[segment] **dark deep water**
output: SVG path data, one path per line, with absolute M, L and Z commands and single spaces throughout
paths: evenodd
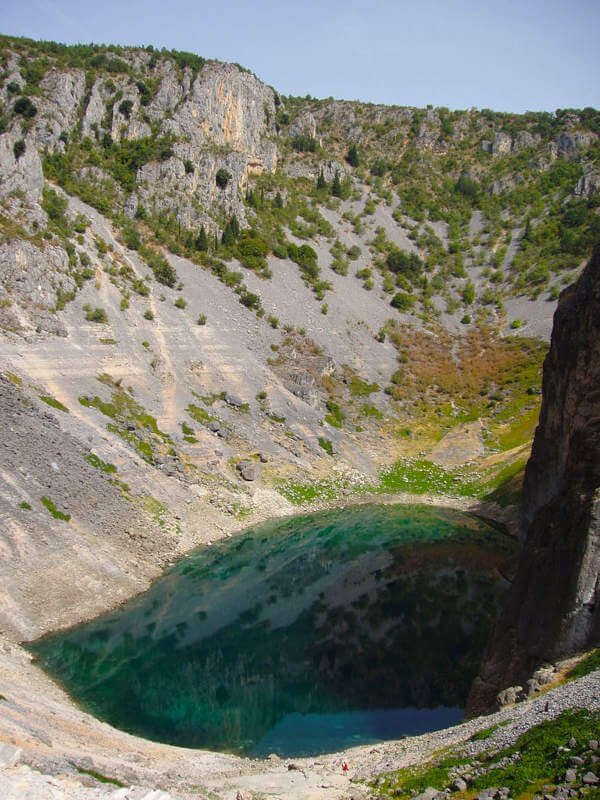
M 117 727 L 145 737 L 175 744 L 255 755 L 308 755 L 440 728 L 458 721 L 506 585 L 499 571 L 516 550 L 513 538 L 468 514 L 422 506 L 361 506 L 262 524 L 237 537 L 198 550 L 175 565 L 147 591 L 117 611 L 61 634 L 46 637 L 30 646 L 41 662 L 88 711 Z

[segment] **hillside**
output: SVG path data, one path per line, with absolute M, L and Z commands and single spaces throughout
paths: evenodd
M 2 505 L 5 545 L 17 551 L 32 585 L 45 585 L 60 611 L 34 592 L 12 588 L 2 622 L 25 637 L 92 614 L 139 589 L 168 559 L 209 538 L 299 506 L 397 491 L 498 501 L 504 508 L 518 502 L 519 483 L 539 411 L 541 368 L 558 291 L 576 276 L 598 234 L 599 114 L 591 109 L 520 115 L 374 106 L 353 102 L 282 97 L 243 68 L 179 52 L 64 45 L 1 38 L 0 195 L 0 312 L 3 403 L 26 409 L 2 443 Z M 65 595 L 57 565 L 73 530 L 85 531 L 93 552 L 74 558 L 75 579 Z M 106 513 L 113 519 L 132 518 L 125 535 L 101 521 Z M 111 591 L 99 598 L 89 584 L 111 576 Z M 54 560 L 41 530 L 58 530 Z M 15 580 L 15 563 L 3 568 L 10 587 Z M 83 491 L 73 491 L 72 474 L 80 476 Z

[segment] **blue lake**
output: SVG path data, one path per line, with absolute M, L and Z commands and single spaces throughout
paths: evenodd
M 174 565 L 147 591 L 114 612 L 60 634 L 46 637 L 30 645 L 42 664 L 85 709 L 113 725 L 144 737 L 173 744 L 260 756 L 275 752 L 282 756 L 310 755 L 442 728 L 458 721 L 507 584 L 502 575 L 515 553 L 515 541 L 493 525 L 459 512 L 420 506 L 363 506 L 282 520 L 257 526 L 238 536 L 198 550 Z

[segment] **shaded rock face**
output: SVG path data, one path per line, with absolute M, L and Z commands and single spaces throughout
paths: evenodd
M 518 572 L 506 605 L 493 631 L 480 671 L 471 691 L 467 711 L 470 716 L 487 711 L 495 705 L 498 692 L 505 687 L 517 684 L 523 685 L 540 664 L 553 661 L 592 646 L 600 640 L 600 265 L 600 246 L 576 284 L 563 292 L 554 319 L 551 347 L 544 364 L 543 400 L 539 424 L 524 479 L 521 525 L 522 550 Z

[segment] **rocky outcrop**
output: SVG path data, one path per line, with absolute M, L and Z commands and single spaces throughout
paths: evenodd
M 522 550 L 518 572 L 505 608 L 492 634 L 479 675 L 473 686 L 468 706 L 468 714 L 480 713 L 494 706 L 499 690 L 507 686 L 525 685 L 536 668 L 592 646 L 600 639 L 600 247 L 596 247 L 594 256 L 576 284 L 563 292 L 555 315 L 551 347 L 544 364 L 543 399 L 540 420 L 524 479 L 521 521 Z

